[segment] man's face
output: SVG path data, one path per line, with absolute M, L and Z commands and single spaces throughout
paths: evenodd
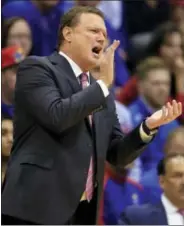
M 176 6 L 174 7 L 173 7 L 172 11 L 172 15 L 171 15 L 174 22 L 175 23 L 179 26 L 183 23 L 184 23 L 184 6 Z
M 12 145 L 13 139 L 13 124 L 11 120 L 5 120 L 7 119 L 3 120 L 2 121 L 2 156 L 7 157 L 9 157 Z
M 178 207 L 183 208 L 184 208 L 184 157 L 182 156 L 177 156 L 177 157 L 170 159 L 166 164 L 165 171 L 165 175 L 161 176 L 160 177 L 160 184 L 165 194 L 172 203 Z
M 170 77 L 169 72 L 165 69 L 156 69 L 148 72 L 148 76 L 142 81 L 140 81 L 140 95 L 141 93 L 150 105 L 151 106 L 155 108 L 159 108 L 163 106 L 166 102 L 168 99 L 170 91 Z
M 172 66 L 174 62 L 174 59 L 178 59 L 177 58 L 182 56 L 182 39 L 180 33 L 174 32 L 176 33 L 169 34 L 165 39 L 165 41 L 160 50 L 160 55 L 164 60 L 167 64 L 168 66 Z
M 16 45 L 21 47 L 25 56 L 26 56 L 30 53 L 32 46 L 32 37 L 31 30 L 28 24 L 23 20 L 18 20 L 18 21 L 14 23 L 14 24 L 9 31 L 7 42 L 8 47 L 9 46 L 12 45 Z
M 15 86 L 16 82 L 17 66 L 14 66 L 10 68 L 4 70 L 2 74 L 2 85 L 3 89 L 7 92 L 6 93 L 10 94 L 10 95 L 14 93 Z
M 73 56 L 75 55 L 76 62 L 80 65 L 87 71 L 92 69 L 98 65 L 104 49 L 105 47 L 107 34 L 105 24 L 103 19 L 99 16 L 95 14 L 89 13 L 84 13 L 80 16 L 78 24 L 74 27 L 69 30 L 71 30 L 67 35 L 67 37 L 70 42 L 70 49 L 72 49 L 72 52 Z

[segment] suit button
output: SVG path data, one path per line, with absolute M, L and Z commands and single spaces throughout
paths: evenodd
M 92 147 L 92 144 L 88 144 L 88 147 Z

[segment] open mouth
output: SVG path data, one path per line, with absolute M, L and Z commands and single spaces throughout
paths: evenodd
M 100 46 L 98 48 L 97 46 L 93 48 L 92 51 L 94 54 L 94 55 L 99 57 L 99 55 L 102 49 Z

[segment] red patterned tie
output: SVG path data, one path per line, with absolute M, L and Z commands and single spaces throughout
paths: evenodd
M 93 158 L 91 157 L 90 161 L 90 165 L 89 167 L 87 180 L 86 185 L 85 191 L 86 193 L 86 197 L 89 202 L 92 198 L 94 186 L 93 180 L 94 178 L 94 169 Z M 83 89 L 84 89 L 89 85 L 88 76 L 86 73 L 82 73 L 80 77 L 81 79 L 81 84 Z M 89 115 L 89 121 L 92 127 L 92 115 Z
M 181 209 L 177 211 L 183 216 L 184 219 L 184 209 Z

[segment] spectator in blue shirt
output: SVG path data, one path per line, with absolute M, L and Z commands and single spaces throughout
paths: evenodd
M 161 59 L 157 57 L 149 57 L 142 62 L 138 67 L 137 74 L 138 78 L 138 82 L 139 96 L 129 107 L 132 114 L 132 119 L 134 127 L 135 127 L 144 119 L 159 109 L 167 102 L 169 96 L 170 90 L 170 77 L 169 70 Z M 175 120 L 160 127 L 158 133 L 153 142 L 148 145 L 144 153 L 140 156 L 142 167 L 143 173 L 152 169 L 156 167 L 160 159 L 163 158 L 163 149 L 168 136 L 170 132 L 179 126 L 179 122 Z
M 18 1 L 13 1 L 5 4 L 2 9 L 2 14 L 4 18 L 9 18 L 17 16 L 25 18 L 28 22 L 30 24 L 33 35 L 33 54 L 41 56 L 43 55 L 47 55 L 51 54 L 54 50 L 56 46 L 57 35 L 61 16 L 62 16 L 62 1 L 58 0 L 20 0 L 22 1 L 16 0 Z

